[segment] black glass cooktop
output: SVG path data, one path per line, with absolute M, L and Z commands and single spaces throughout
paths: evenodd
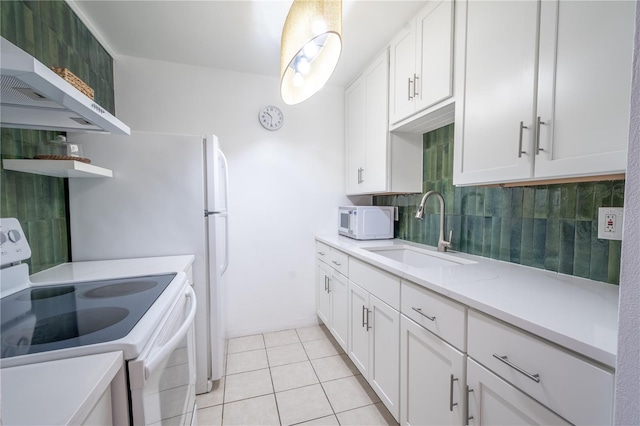
M 106 342 L 121 339 L 129 333 L 177 274 L 156 275 L 49 286 L 31 287 L 3 298 L 0 303 L 1 326 L 0 331 L 0 350 L 2 358 Z

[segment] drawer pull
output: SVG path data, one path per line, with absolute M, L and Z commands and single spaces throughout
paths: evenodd
M 426 318 L 431 321 L 435 321 L 436 317 L 434 316 L 432 317 L 425 314 L 421 311 L 421 308 L 412 307 L 412 310 L 416 311 L 418 313 Z
M 336 262 L 335 260 L 331 262 L 338 266 L 341 266 L 341 263 L 337 261 Z
M 519 367 L 508 360 L 507 356 L 501 356 L 493 353 L 493 357 L 501 361 L 510 367 L 514 369 L 537 383 L 540 383 L 540 378 L 539 374 L 532 374 Z
M 449 406 L 450 412 L 453 412 L 453 407 L 458 405 L 458 402 L 454 403 L 453 400 L 454 381 L 458 381 L 458 378 L 454 378 L 454 376 L 452 373 L 450 376 L 450 402 Z
M 317 253 L 322 256 L 326 255 L 325 254 L 325 252 L 318 251 Z

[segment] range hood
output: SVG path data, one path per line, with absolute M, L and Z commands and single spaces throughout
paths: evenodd
M 1 76 L 0 113 L 0 123 L 1 127 L 74 132 L 85 131 L 130 135 L 130 128 L 82 93 L 39 61 L 4 38 L 0 38 L 0 72 Z

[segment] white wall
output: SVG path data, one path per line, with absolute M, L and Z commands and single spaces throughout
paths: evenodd
M 620 290 L 618 342 L 615 397 L 615 415 L 614 424 L 619 425 L 640 425 L 640 31 L 640 7 L 636 7 L 636 33 L 635 37 L 633 81 L 631 103 L 630 137 L 628 151 L 628 159 L 625 190 L 624 224 L 622 250 Z
M 314 283 L 314 234 L 336 232 L 336 206 L 349 202 L 344 195 L 344 153 L 343 88 L 327 86 L 312 98 L 296 106 L 285 106 L 279 97 L 279 82 L 277 78 L 120 56 L 116 61 L 116 108 L 118 117 L 135 130 L 195 134 L 215 133 L 229 161 L 230 181 L 230 263 L 227 275 L 227 329 L 229 337 L 288 328 L 316 323 Z M 280 107 L 285 117 L 284 126 L 276 133 L 263 129 L 258 122 L 259 108 L 271 104 Z

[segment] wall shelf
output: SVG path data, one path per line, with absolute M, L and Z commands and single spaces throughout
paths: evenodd
M 110 177 L 114 176 L 112 170 L 73 160 L 51 160 L 29 159 L 3 159 L 3 169 L 8 170 L 65 178 L 83 178 Z

